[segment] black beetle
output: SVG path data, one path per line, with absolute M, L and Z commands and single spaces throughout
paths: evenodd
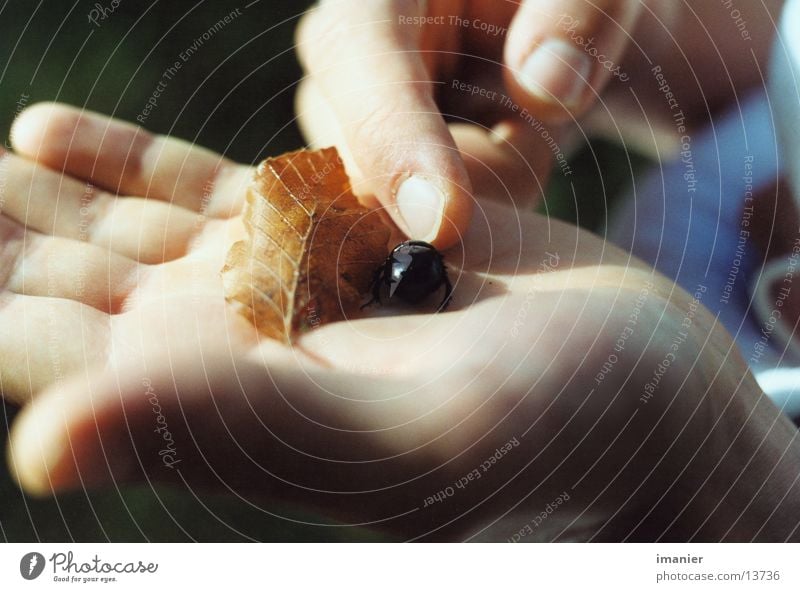
M 381 287 L 387 286 L 389 300 L 396 297 L 410 304 L 418 304 L 441 287 L 445 285 L 445 295 L 439 306 L 439 310 L 445 310 L 450 303 L 452 291 L 452 285 L 449 279 L 443 257 L 434 246 L 426 242 L 417 240 L 408 240 L 397 245 L 379 268 L 375 270 L 372 285 L 372 299 L 364 304 L 363 308 L 375 302 L 381 303 Z

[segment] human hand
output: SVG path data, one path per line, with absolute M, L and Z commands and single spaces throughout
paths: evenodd
M 532 539 L 581 538 L 723 537 L 731 521 L 712 517 L 707 499 L 704 477 L 719 469 L 712 487 L 735 492 L 742 459 L 749 455 L 783 479 L 796 459 L 791 426 L 760 395 L 726 334 L 700 309 L 670 371 L 661 378 L 658 395 L 643 405 L 639 396 L 687 316 L 692 299 L 626 254 L 571 226 L 486 201 L 464 237 L 463 248 L 445 253 L 456 288 L 450 311 L 420 315 L 386 307 L 365 318 L 330 324 L 304 334 L 293 348 L 259 337 L 224 301 L 220 272 L 228 247 L 242 234 L 240 211 L 249 169 L 184 143 L 152 137 L 132 126 L 65 107 L 43 105 L 26 110 L 13 130 L 16 155 L 5 156 L 4 263 L 2 362 L 3 395 L 19 401 L 36 392 L 13 426 L 9 452 L 10 467 L 27 491 L 38 493 L 142 480 L 225 491 L 263 503 L 281 499 L 313 507 L 341 521 L 385 528 L 407 538 L 510 537 L 565 490 L 571 499 Z M 769 504 L 753 503 L 747 525 L 726 532 L 736 538 L 776 533 Z M 636 309 L 637 321 L 610 370 L 603 368 Z M 89 180 L 96 203 L 81 202 Z M 481 475 L 461 488 L 453 486 L 475 471 Z M 515 441 L 495 463 L 487 460 Z
M 771 0 L 748 9 L 744 32 L 727 9 L 711 2 L 643 2 L 631 0 L 490 2 L 482 0 L 379 0 L 366 3 L 353 0 L 324 0 L 304 17 L 297 32 L 297 50 L 308 76 L 301 85 L 297 104 L 298 118 L 309 141 L 317 146 L 337 145 L 364 196 L 374 195 L 373 204 L 385 207 L 405 234 L 446 247 L 455 244 L 466 230 L 474 204 L 472 193 L 523 206 L 538 198 L 556 158 L 562 166 L 568 151 L 563 135 L 576 130 L 582 115 L 597 104 L 597 122 L 616 134 L 639 127 L 651 142 L 654 127 L 675 135 L 677 114 L 683 127 L 678 136 L 750 85 L 761 84 L 781 0 Z M 666 102 L 663 84 L 668 85 L 674 103 Z
M 521 3 L 495 2 L 383 0 L 369 3 L 333 0 L 322 2 L 305 16 L 297 30 L 297 51 L 308 74 L 298 93 L 298 115 L 307 137 L 316 145 L 336 144 L 365 195 L 374 195 L 407 235 L 443 247 L 455 244 L 467 227 L 473 207 L 472 184 L 476 193 L 527 204 L 540 194 L 555 156 L 565 158 L 557 142 L 557 129 L 540 125 L 581 114 L 592 102 L 592 87 L 602 88 L 612 72 L 598 65 L 585 49 L 567 40 L 565 18 L 569 14 L 579 34 L 597 26 L 598 14 L 618 20 L 619 28 L 604 26 L 596 47 L 614 59 L 622 53 L 626 27 L 634 21 L 639 3 L 631 0 L 602 2 L 597 6 L 578 0 L 569 2 L 531 1 Z M 452 116 L 454 123 L 448 127 L 441 113 Z

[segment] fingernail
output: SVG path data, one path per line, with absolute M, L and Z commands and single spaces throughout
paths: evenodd
M 395 198 L 398 209 L 410 238 L 431 242 L 437 235 L 441 225 L 444 207 L 444 196 L 439 188 L 423 177 L 416 175 L 412 175 L 404 180 L 398 187 Z
M 550 39 L 541 43 L 525 61 L 517 77 L 521 85 L 540 99 L 552 103 L 559 103 L 568 109 L 576 108 L 580 103 L 585 91 L 588 87 L 588 79 L 591 72 L 592 62 L 584 51 L 561 39 Z

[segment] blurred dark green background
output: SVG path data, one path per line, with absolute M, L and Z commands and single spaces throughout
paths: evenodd
M 243 9 L 248 3 L 214 0 L 192 2 L 171 0 L 148 2 L 121 0 L 117 9 L 95 25 L 87 20 L 95 5 L 111 7 L 111 0 L 88 2 L 69 0 L 10 0 L 0 14 L 2 70 L 0 74 L 0 126 L 7 131 L 22 93 L 30 95 L 30 101 L 59 100 L 133 121 L 141 113 L 162 75 L 196 39 L 232 10 Z M 147 128 L 193 140 L 246 162 L 298 146 L 302 140 L 292 121 L 293 90 L 300 73 L 292 50 L 294 23 L 309 1 L 259 0 L 201 44 L 167 88 L 146 121 Z
M 303 141 L 293 119 L 293 94 L 301 74 L 292 50 L 295 21 L 310 2 L 299 0 L 261 0 L 254 3 L 211 0 L 193 2 L 166 0 L 151 2 L 120 0 L 115 10 L 91 23 L 88 17 L 113 6 L 111 1 L 89 2 L 66 0 L 9 0 L 0 7 L 0 130 L 5 138 L 19 106 L 45 100 L 58 100 L 134 121 L 144 108 L 167 67 L 221 18 L 238 8 L 243 12 L 201 45 L 168 85 L 145 121 L 149 129 L 194 141 L 248 163 L 301 146 Z M 0 538 L 6 541 L 214 541 L 375 540 L 375 534 L 352 528 L 308 525 L 316 519 L 286 508 L 254 507 L 236 499 L 151 488 L 120 488 L 97 493 L 65 495 L 53 500 L 37 500 L 24 496 L 10 479 L 4 462 L 0 474 Z M 558 175 L 547 192 L 546 212 L 593 229 L 603 226 L 608 200 L 631 184 L 628 157 L 636 168 L 644 161 L 618 147 L 598 140 L 569 159 L 576 176 L 568 180 Z M 2 442 L 17 410 L 4 404 Z

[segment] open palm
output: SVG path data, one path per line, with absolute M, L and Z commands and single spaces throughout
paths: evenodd
M 214 488 L 259 500 L 287 500 L 312 506 L 340 520 L 383 526 L 407 536 L 512 536 L 521 518 L 569 489 L 573 506 L 541 530 L 539 537 L 617 537 L 620 528 L 611 518 L 648 508 L 660 482 L 641 488 L 652 466 L 611 478 L 642 442 L 654 437 L 653 448 L 670 441 L 657 435 L 686 420 L 680 408 L 661 421 L 680 385 L 691 379 L 698 356 L 725 362 L 731 341 L 699 311 L 678 366 L 660 385 L 665 397 L 643 407 L 639 391 L 681 325 L 692 299 L 622 252 L 576 228 L 493 202 L 478 203 L 475 220 L 460 246 L 445 254 L 456 289 L 450 310 L 441 314 L 381 307 L 362 317 L 309 330 L 292 348 L 262 338 L 224 302 L 220 272 L 229 246 L 243 234 L 240 212 L 251 169 L 180 141 L 150 136 L 137 127 L 60 105 L 39 105 L 23 113 L 11 134 L 17 154 L 4 156 L 5 201 L 2 219 L 2 389 L 5 398 L 22 403 L 34 395 L 12 433 L 10 462 L 20 482 L 33 493 L 89 486 L 116 480 L 151 480 Z M 624 333 L 634 310 L 638 310 L 634 334 Z M 457 490 L 451 485 L 469 474 L 479 475 Z M 746 373 L 738 362 L 731 379 Z M 623 333 L 624 348 L 612 348 Z

